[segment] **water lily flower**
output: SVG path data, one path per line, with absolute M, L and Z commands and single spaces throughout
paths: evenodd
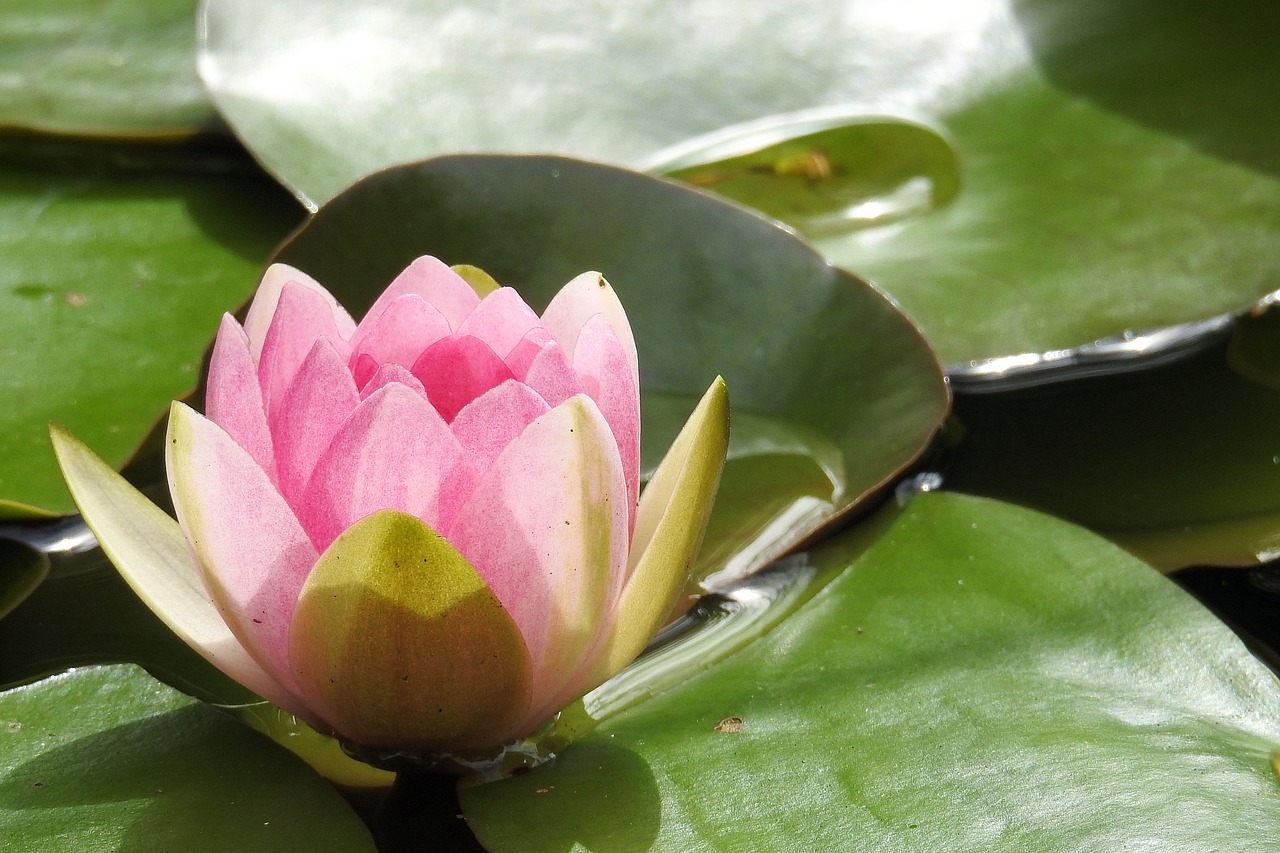
M 727 447 L 728 405 L 723 380 L 715 379 L 640 497 L 639 384 L 635 345 L 621 304 L 599 273 L 572 279 L 538 317 L 510 287 L 480 295 L 438 259 L 423 257 L 400 273 L 357 325 L 326 289 L 297 269 L 270 267 L 242 325 L 224 316 L 211 357 L 204 416 L 180 402 L 172 406 L 165 448 L 176 523 L 64 430 L 52 427 L 54 446 L 76 503 L 109 557 L 146 603 L 178 634 L 225 673 L 313 726 L 367 749 L 461 752 L 489 750 L 531 733 L 563 707 L 618 672 L 643 649 L 681 596 L 710 511 Z

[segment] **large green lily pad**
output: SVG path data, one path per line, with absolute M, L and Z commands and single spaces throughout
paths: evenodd
M 196 0 L 7 0 L 0 9 L 0 127 L 78 135 L 169 137 L 222 128 L 196 72 Z
M 1270 764 L 1280 740 L 1280 684 L 1228 629 L 1174 585 L 1108 542 L 1062 521 L 1008 505 L 949 493 L 919 494 L 881 539 L 863 553 L 857 540 L 832 540 L 808 555 L 818 569 L 847 566 L 843 574 L 768 634 L 702 673 L 599 724 L 550 763 L 526 775 L 462 790 L 462 806 L 481 840 L 493 851 L 768 850 L 950 850 L 983 851 L 1160 849 L 1194 851 L 1266 849 L 1280 833 L 1280 787 Z
M 457 4 L 437 0 L 380 0 L 349 16 L 340 0 L 290 0 L 265 9 L 250 0 L 210 0 L 201 54 L 205 79 L 228 120 L 267 169 L 313 206 L 378 168 L 430 155 L 455 152 L 549 152 L 678 174 L 778 215 L 812 238 L 828 256 L 884 288 L 920 323 L 948 364 L 1071 347 L 1133 329 L 1166 326 L 1241 308 L 1280 286 L 1274 263 L 1280 220 L 1280 58 L 1271 36 L 1280 26 L 1280 8 L 1264 0 L 1236 0 L 1208 11 L 1194 3 L 1037 0 L 986 0 L 946 5 L 878 0 L 806 1 L 748 9 L 728 0 L 658 0 L 567 10 L 552 2 Z M 760 162 L 741 159 L 780 144 Z
M 50 419 L 60 421 L 116 467 L 127 461 L 172 399 L 188 394 L 198 381 L 201 359 L 223 311 L 234 309 L 254 288 L 263 258 L 301 216 L 287 196 L 260 176 L 87 173 L 0 160 L 0 400 L 0 517 L 73 512 L 74 508 L 53 458 L 46 433 Z
M 726 568 L 732 576 L 754 569 L 853 507 L 917 458 L 931 440 L 948 408 L 948 396 L 937 361 L 923 338 L 887 298 L 858 279 L 832 267 L 800 240 L 761 217 L 697 191 L 632 172 L 560 158 L 483 156 L 442 158 L 383 172 L 355 186 L 325 206 L 282 249 L 278 257 L 316 277 L 358 316 L 405 265 L 422 253 L 481 267 L 502 283 L 515 286 L 538 311 L 566 281 L 584 270 L 603 271 L 627 309 L 639 350 L 645 437 L 642 464 L 652 471 L 708 383 L 719 373 L 727 380 L 734 421 L 724 501 L 717 509 L 704 550 L 703 569 Z
M 80 669 L 0 694 L 0 833 L 12 849 L 50 851 L 180 850 L 195 853 L 234 850 L 369 852 L 375 849 L 365 826 L 334 791 L 294 756 L 219 712 L 153 681 L 135 666 L 109 666 Z
M 1204 337 L 1192 351 L 1138 370 L 1139 361 L 1120 370 L 992 393 L 990 384 L 959 385 L 955 412 L 964 434 L 945 473 L 949 487 L 1017 502 L 1065 517 L 1108 536 L 1165 571 L 1201 564 L 1254 565 L 1280 556 L 1280 330 L 1280 312 L 1273 310 L 1240 320 L 1231 329 Z

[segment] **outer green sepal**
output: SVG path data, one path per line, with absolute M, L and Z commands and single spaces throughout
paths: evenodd
M 598 684 L 623 668 L 643 650 L 671 612 L 686 585 L 714 503 L 729 443 L 730 413 L 727 388 L 722 377 L 715 378 L 672 445 L 644 491 L 639 504 L 633 536 L 628 580 L 618 607 L 618 616 L 592 681 Z
M 530 702 L 531 668 L 528 651 L 516 625 L 468 560 L 418 518 L 386 509 L 362 519 L 343 532 L 323 554 L 304 585 L 291 627 L 290 654 L 301 690 L 323 707 L 327 720 L 348 739 L 362 747 L 463 753 L 505 741 Z

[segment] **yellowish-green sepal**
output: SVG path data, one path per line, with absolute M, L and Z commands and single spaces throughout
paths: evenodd
M 258 694 L 291 710 L 297 710 L 297 702 L 248 655 L 225 623 L 203 585 L 179 525 L 62 426 L 51 423 L 50 432 L 55 453 L 76 504 L 110 560 L 142 600 L 175 633 L 225 673 Z
M 709 519 L 728 447 L 730 414 L 727 388 L 722 377 L 717 377 L 699 402 L 646 487 L 639 504 L 633 536 L 628 580 L 619 603 L 617 619 L 608 638 L 607 650 L 597 666 L 593 683 L 600 683 L 623 668 L 640 653 L 667 618 L 686 585 Z
M 343 532 L 322 555 L 305 584 L 290 630 L 290 655 L 301 690 L 316 701 L 339 734 L 362 747 L 457 753 L 498 747 L 511 738 L 530 701 L 530 662 L 525 643 L 515 623 L 470 563 L 444 539 L 415 517 L 386 509 L 366 517 Z
M 457 264 L 451 266 L 451 270 L 467 282 L 475 292 L 482 299 L 490 293 L 499 289 L 501 285 L 483 269 L 469 264 Z

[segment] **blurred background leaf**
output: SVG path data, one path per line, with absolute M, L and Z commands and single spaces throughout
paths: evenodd
M 200 68 L 217 104 L 263 165 L 314 207 L 356 179 L 389 165 L 446 152 L 556 153 L 681 174 L 780 216 L 812 238 L 826 255 L 883 288 L 918 322 L 948 364 L 1072 347 L 1131 330 L 1173 325 L 1243 308 L 1280 286 L 1275 247 L 1280 230 L 1280 112 L 1280 57 L 1269 36 L 1280 27 L 1280 8 L 1266 0 L 1232 0 L 1208 10 L 1194 3 L 1036 0 L 843 0 L 745 8 L 728 0 L 655 1 L 568 10 L 553 3 L 467 5 L 421 0 L 387 0 L 352 10 L 338 0 L 257 4 L 247 0 L 209 0 Z M 760 150 L 768 164 L 739 180 L 724 178 Z
M 75 135 L 162 138 L 225 130 L 196 73 L 196 0 L 7 0 L 0 9 L 0 128 Z

